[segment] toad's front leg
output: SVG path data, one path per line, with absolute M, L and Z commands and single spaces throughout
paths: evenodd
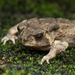
M 56 55 L 57 54 L 62 52 L 65 51 L 68 46 L 68 43 L 67 42 L 57 41 L 59 40 L 55 41 L 53 45 L 52 45 L 50 50 L 48 54 L 43 57 L 41 61 L 41 65 L 45 60 L 49 65 L 49 60 L 55 57 Z
M 21 25 L 25 25 L 23 24 L 28 20 L 23 20 L 23 21 L 19 23 L 11 28 L 9 30 L 7 34 L 4 38 L 2 38 L 1 42 L 3 42 L 4 46 L 8 40 L 10 40 L 14 43 L 12 44 L 15 44 L 15 40 L 18 39 L 16 35 L 15 37 L 15 34 L 18 33 L 18 31 L 17 27 Z

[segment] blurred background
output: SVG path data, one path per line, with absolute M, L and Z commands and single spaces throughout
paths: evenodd
M 14 19 L 18 19 L 19 21 L 23 19 L 27 19 L 35 17 L 41 18 L 39 17 L 56 17 L 54 18 L 60 17 L 64 18 L 75 19 L 75 0 L 0 0 L 0 22 L 3 22 L 3 19 L 7 18 L 10 19 L 8 18 Z
M 7 32 L 9 28 L 23 20 L 26 19 L 35 18 L 33 17 L 41 18 L 50 17 L 59 18 L 59 17 L 71 19 L 75 19 L 75 0 L 0 0 L 0 31 L 1 33 L 6 34 L 6 32 Z M 3 32 L 2 31 L 2 29 L 4 29 Z M 3 35 L 1 34 L 0 34 L 1 36 Z

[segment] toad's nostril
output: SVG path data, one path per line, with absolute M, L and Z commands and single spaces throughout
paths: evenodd
M 23 43 L 26 44 L 24 43 L 28 41 L 24 39 L 23 39 Z

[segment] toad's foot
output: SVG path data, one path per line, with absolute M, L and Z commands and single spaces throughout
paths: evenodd
M 46 60 L 47 64 L 51 64 L 49 63 L 50 57 L 46 55 L 46 56 L 43 57 L 40 64 L 43 64 L 44 60 L 45 62 Z
M 15 40 L 18 39 L 17 36 L 13 35 L 7 35 L 3 38 L 2 38 L 1 42 L 3 42 L 4 46 L 8 40 L 10 40 L 14 43 L 12 44 L 15 44 Z
M 46 55 L 42 58 L 42 59 L 40 64 L 44 64 L 42 63 L 46 61 L 48 65 L 49 64 L 51 63 L 48 61 L 56 56 L 56 54 L 48 54 Z
M 49 53 L 43 57 L 40 64 L 42 64 L 45 60 L 49 65 L 49 60 L 55 57 L 56 55 L 57 54 L 62 52 L 65 51 L 68 46 L 68 43 L 64 41 L 63 42 L 61 41 L 55 41 L 53 45 L 52 45 Z

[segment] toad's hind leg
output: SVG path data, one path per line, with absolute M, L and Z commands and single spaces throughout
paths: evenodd
M 23 21 L 9 29 L 6 36 L 2 38 L 1 42 L 3 42 L 4 46 L 8 40 L 10 40 L 14 43 L 12 44 L 15 44 L 15 40 L 18 39 L 16 35 L 15 37 L 15 34 L 18 33 L 17 27 L 20 25 L 24 24 L 27 20 L 23 20 Z
M 52 45 L 49 53 L 42 58 L 41 63 L 42 64 L 45 60 L 49 65 L 49 60 L 55 57 L 56 55 L 57 54 L 62 52 L 65 51 L 68 46 L 68 43 L 67 42 L 55 41 L 53 45 Z

